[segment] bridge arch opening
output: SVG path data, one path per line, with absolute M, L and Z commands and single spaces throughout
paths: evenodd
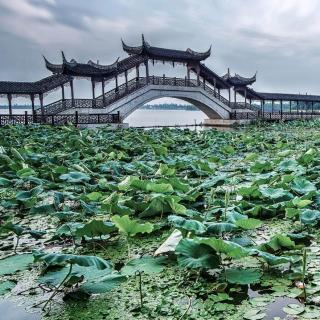
M 164 98 L 154 99 L 140 106 L 127 116 L 124 120 L 124 122 L 128 123 L 130 127 L 149 126 L 165 126 L 186 125 L 190 125 L 203 123 L 208 116 L 196 106 L 192 103 L 183 99 L 171 98 Z

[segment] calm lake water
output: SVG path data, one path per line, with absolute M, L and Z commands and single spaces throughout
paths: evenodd
M 208 118 L 203 112 L 199 111 L 172 110 L 137 110 L 128 117 L 123 121 L 130 124 L 128 125 L 132 127 L 141 126 L 146 126 L 169 125 L 192 125 L 196 123 L 198 124 L 204 121 L 204 119 Z

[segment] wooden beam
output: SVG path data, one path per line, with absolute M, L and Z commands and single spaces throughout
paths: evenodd
M 125 79 L 126 89 L 128 86 L 128 74 L 126 69 L 125 74 Z
M 95 83 L 93 79 L 91 79 L 92 89 L 92 99 L 95 100 Z

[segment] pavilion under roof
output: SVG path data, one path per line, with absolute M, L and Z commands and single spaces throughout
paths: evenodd
M 16 95 L 30 95 L 43 94 L 63 85 L 71 81 L 71 77 L 64 75 L 60 74 L 58 75 L 52 75 L 50 76 L 35 82 L 20 82 L 4 81 L 0 81 L 0 95 L 9 95 L 7 94 Z

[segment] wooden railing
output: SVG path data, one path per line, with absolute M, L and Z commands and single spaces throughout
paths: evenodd
M 234 112 L 230 114 L 230 119 L 237 120 L 260 120 L 271 121 L 282 120 L 284 121 L 289 120 L 304 119 L 308 119 L 319 118 L 320 116 L 320 110 L 312 110 L 314 111 L 286 112 L 264 112 L 260 111 L 252 112 Z
M 44 113 L 52 115 L 57 114 L 66 110 L 70 109 L 93 108 L 104 108 L 119 100 L 148 85 L 165 85 L 179 87 L 202 87 L 204 90 L 227 106 L 230 106 L 230 102 L 217 92 L 219 91 L 213 89 L 204 83 L 193 79 L 170 77 L 162 77 L 150 76 L 149 78 L 143 77 L 135 78 L 121 85 L 117 88 L 115 88 L 105 93 L 104 99 L 102 95 L 94 99 L 73 99 L 73 104 L 71 99 L 60 100 L 52 103 L 44 107 Z M 41 114 L 41 110 L 37 109 L 35 114 L 40 115 Z
M 121 123 L 121 119 L 119 113 L 115 114 L 98 113 L 96 114 L 79 114 L 77 110 L 74 114 L 65 114 L 39 115 L 31 115 L 26 113 L 18 115 L 0 115 L 0 126 L 21 124 L 20 125 L 38 124 L 61 125 L 69 123 L 76 125 L 89 124 L 102 124 Z

